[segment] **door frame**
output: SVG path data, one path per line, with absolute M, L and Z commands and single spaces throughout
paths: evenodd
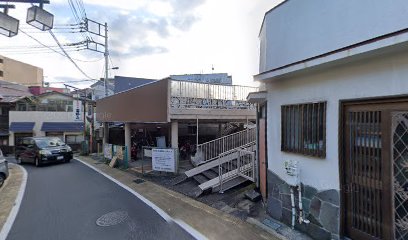
M 345 237 L 346 226 L 345 201 L 345 196 L 343 191 L 346 190 L 345 186 L 346 182 L 345 175 L 345 153 L 346 155 L 345 146 L 345 135 L 346 123 L 344 118 L 346 113 L 347 106 L 358 105 L 369 105 L 371 104 L 376 105 L 385 104 L 408 103 L 408 95 L 404 94 L 405 95 L 387 96 L 379 97 L 359 98 L 343 100 L 339 100 L 339 111 L 338 140 L 339 167 L 340 193 L 340 230 L 339 234 L 341 238 Z M 392 137 L 392 134 L 390 130 L 388 138 Z M 385 121 L 391 121 L 391 116 L 387 120 Z M 393 171 L 392 164 L 390 169 Z M 390 151 L 386 154 L 391 154 Z M 391 155 L 390 156 L 390 160 L 392 161 Z M 393 203 L 393 199 L 391 202 Z
M 257 134 L 257 138 L 258 142 L 257 147 L 258 177 L 259 181 L 259 189 L 261 190 L 261 172 L 262 168 L 261 169 L 260 149 L 259 145 L 260 146 L 259 142 L 260 138 L 260 127 L 259 120 L 262 118 L 264 119 L 265 131 L 264 136 L 265 144 L 264 142 L 265 147 L 264 151 L 265 161 L 265 184 L 264 182 L 265 188 L 265 198 L 262 199 L 266 202 L 268 198 L 268 140 L 267 136 L 268 122 L 267 106 L 267 102 L 263 102 L 265 103 L 259 104 L 259 109 L 257 115 L 257 127 L 258 129 Z M 262 112 L 264 108 L 264 118 Z M 261 191 L 261 195 L 262 195 L 262 191 Z

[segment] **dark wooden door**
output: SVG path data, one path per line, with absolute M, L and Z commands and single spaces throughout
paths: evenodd
M 344 123 L 343 136 L 343 143 L 344 151 L 343 160 L 342 185 L 344 230 L 345 236 L 355 239 L 363 240 L 380 239 L 394 239 L 393 208 L 393 198 L 391 146 L 391 113 L 390 108 L 395 107 L 393 104 L 352 104 L 344 106 L 343 119 Z

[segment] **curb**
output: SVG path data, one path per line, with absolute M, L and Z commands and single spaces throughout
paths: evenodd
M 259 239 L 267 239 L 288 240 L 284 237 L 272 229 L 266 226 L 257 220 L 253 219 L 253 221 L 248 219 L 247 221 L 243 221 L 239 219 L 235 219 L 232 215 L 221 211 L 220 215 L 216 215 L 220 218 L 227 217 L 230 224 L 236 220 L 238 224 L 247 224 L 249 228 L 258 233 Z M 189 228 L 195 230 L 195 228 L 190 228 L 194 223 L 187 224 L 186 222 L 181 222 L 179 217 L 173 216 L 173 220 L 180 225 L 185 225 L 181 227 L 185 229 L 185 230 Z M 189 204 L 194 208 L 201 207 L 196 204 L 190 204 L 190 200 L 195 202 L 195 200 L 191 198 L 181 194 L 181 196 L 185 197 L 186 199 L 185 203 Z M 87 158 L 83 159 L 80 157 L 76 157 L 76 159 L 86 163 L 91 164 L 91 162 L 98 162 L 91 158 Z M 158 185 L 156 186 L 162 189 L 167 192 L 173 192 L 172 190 L 162 186 Z M 220 210 L 213 208 L 212 207 L 200 202 L 197 204 L 202 204 L 211 209 L 215 211 L 220 211 Z M 157 185 L 154 183 L 147 180 L 144 180 L 150 184 Z M 210 214 L 215 214 L 210 210 L 205 210 Z M 174 192 L 174 194 L 168 193 L 174 196 L 178 194 L 178 192 Z M 119 172 L 129 173 L 125 171 L 121 171 Z M 93 169 L 97 167 L 91 166 Z M 172 213 L 168 213 L 169 215 L 173 215 Z M 171 209 L 167 209 L 163 211 L 170 210 Z M 208 239 L 212 237 L 207 236 Z M 104 172 L 101 168 L 100 171 Z M 119 170 L 118 168 L 114 170 Z
M 9 214 L 3 226 L 0 226 L 1 227 L 0 236 L 0 240 L 6 239 L 12 227 L 17 215 L 20 208 L 21 204 L 25 191 L 27 180 L 27 171 L 21 166 L 16 164 L 10 163 L 10 166 L 17 167 L 22 171 L 22 177 L 20 186 L 17 195 L 11 208 L 9 212 Z M 3 188 L 8 186 L 8 184 L 4 184 Z M 10 175 L 8 179 L 9 180 L 13 177 Z M 3 191 L 6 189 L 2 189 Z
M 250 217 L 245 221 L 253 225 L 266 231 L 272 235 L 273 235 L 280 240 L 289 240 L 288 238 L 280 234 L 271 228 L 270 228 L 256 219 Z

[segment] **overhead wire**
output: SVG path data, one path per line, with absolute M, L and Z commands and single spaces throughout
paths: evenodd
M 41 45 L 47 48 L 60 55 L 64 57 L 67 57 L 64 54 L 44 44 L 40 41 L 34 37 L 22 30 L 20 30 L 23 34 L 27 35 L 27 36 L 35 41 Z M 98 59 L 94 60 L 84 60 L 80 59 L 72 58 L 73 60 L 81 62 L 97 62 L 102 60 L 103 58 Z
M 65 50 L 63 46 L 61 45 L 59 41 L 51 30 L 49 30 L 49 32 L 57 44 L 60 48 L 61 50 L 65 55 L 74 65 L 84 76 L 92 80 L 96 80 L 96 81 L 98 80 L 91 77 L 82 70 L 77 64 L 69 55 Z

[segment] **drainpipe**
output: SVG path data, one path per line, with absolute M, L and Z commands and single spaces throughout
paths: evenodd
M 291 198 L 292 214 L 292 229 L 294 229 L 295 225 L 296 212 L 295 205 L 294 192 L 292 187 L 290 187 Z
M 298 218 L 299 224 L 305 223 L 307 224 L 311 222 L 309 220 L 304 218 L 303 208 L 302 203 L 302 193 L 301 193 L 302 191 L 300 183 L 298 186 L 299 198 L 299 220 Z

